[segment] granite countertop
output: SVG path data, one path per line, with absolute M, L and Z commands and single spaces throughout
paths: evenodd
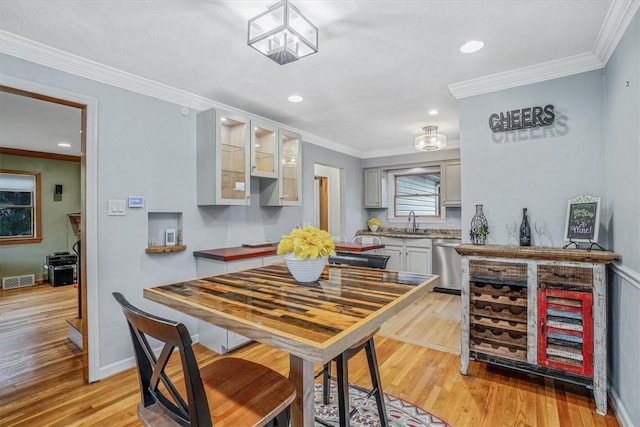
M 381 227 L 375 232 L 367 230 L 359 230 L 355 235 L 368 235 L 386 237 L 416 239 L 420 238 L 439 239 L 461 239 L 461 229 L 438 229 L 428 228 L 416 229 L 415 233 L 408 228 Z

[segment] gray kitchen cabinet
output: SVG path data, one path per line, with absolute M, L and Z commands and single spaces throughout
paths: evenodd
M 387 208 L 387 184 L 386 173 L 382 170 L 378 168 L 372 168 L 368 169 L 364 169 L 364 208 Z
M 382 242 L 385 246 L 381 251 L 383 255 L 391 256 L 387 264 L 387 269 L 401 271 L 405 271 L 424 274 L 431 274 L 431 239 L 415 238 L 399 238 L 383 237 Z
M 452 163 L 446 163 L 442 164 L 443 191 L 442 204 L 449 207 L 461 207 L 461 166 L 459 162 L 454 162 Z
M 196 165 L 197 185 L 197 202 L 198 206 L 207 205 L 248 205 L 250 196 L 250 146 L 249 119 L 243 116 L 219 110 L 211 109 L 197 113 L 197 161 Z
M 278 133 L 279 141 L 279 159 L 278 163 L 279 173 L 278 178 L 273 180 L 264 179 L 260 181 L 260 202 L 261 206 L 302 206 L 302 151 L 301 136 L 298 134 L 285 129 L 279 129 Z

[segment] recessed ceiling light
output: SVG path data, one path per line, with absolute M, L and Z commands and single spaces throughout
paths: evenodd
M 472 40 L 464 44 L 460 47 L 460 51 L 464 53 L 471 53 L 476 52 L 483 48 L 484 44 L 482 41 Z
M 429 111 L 428 114 L 433 116 L 434 115 L 440 114 L 439 113 L 439 111 L 435 109 L 433 109 Z
M 288 99 L 290 102 L 297 103 L 302 102 L 304 98 L 302 96 L 298 95 L 292 95 L 288 97 Z
M 57 144 L 59 147 L 70 148 L 71 146 L 71 144 L 69 143 L 62 142 Z

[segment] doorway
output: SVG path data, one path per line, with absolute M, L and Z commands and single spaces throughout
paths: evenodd
M 97 310 L 89 306 L 98 302 L 91 296 L 95 291 L 95 277 L 97 276 L 95 231 L 96 227 L 95 199 L 97 176 L 95 166 L 89 169 L 88 164 L 95 165 L 95 148 L 97 144 L 96 130 L 97 114 L 97 103 L 96 99 L 0 74 L 0 91 L 4 93 L 79 110 L 80 120 L 75 130 L 79 135 L 79 149 L 77 155 L 80 160 L 80 215 L 78 239 L 82 242 L 82 248 L 79 252 L 78 285 L 78 303 L 81 310 L 78 314 L 81 333 L 79 339 L 82 344 L 82 370 L 85 383 L 97 380 L 98 363 L 97 350 L 93 352 L 97 338 Z M 22 151 L 26 153 L 48 152 L 42 147 L 14 145 L 14 153 Z M 64 159 L 64 154 L 56 154 L 54 149 L 46 157 Z
M 332 235 L 344 235 L 342 216 L 341 189 L 341 169 L 325 165 L 315 164 L 314 167 L 315 183 L 314 208 L 315 224 L 320 228 L 327 231 Z

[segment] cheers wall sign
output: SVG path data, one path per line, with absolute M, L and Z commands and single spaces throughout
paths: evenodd
M 489 118 L 489 127 L 494 133 L 538 127 L 549 126 L 553 124 L 555 120 L 554 106 L 550 104 L 543 107 L 539 106 L 527 107 L 520 109 L 491 114 Z

